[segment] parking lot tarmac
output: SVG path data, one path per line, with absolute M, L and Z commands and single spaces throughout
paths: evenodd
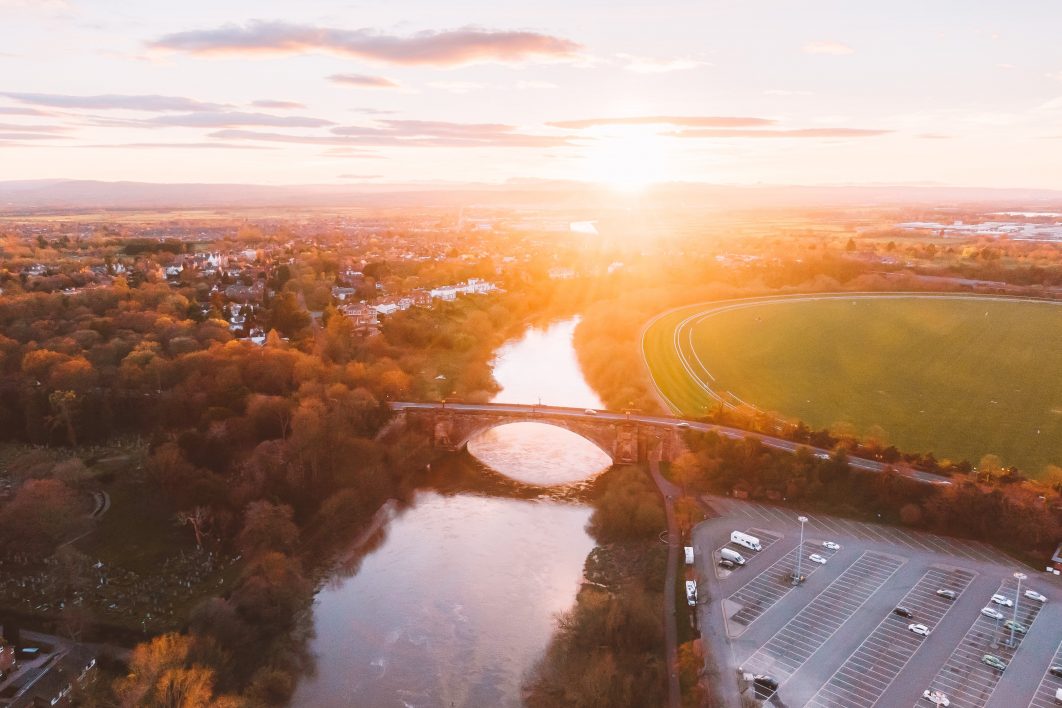
M 715 515 L 694 528 L 695 567 L 703 586 L 698 618 L 709 657 L 722 680 L 738 684 L 739 670 L 772 676 L 781 685 L 772 703 L 786 707 L 897 706 L 933 706 L 921 696 L 925 690 L 942 690 L 955 708 L 970 706 L 998 708 L 1053 705 L 1055 687 L 1062 687 L 1062 679 L 1048 674 L 1049 665 L 1062 663 L 1062 585 L 1058 578 L 1022 565 L 987 544 L 822 515 L 807 514 L 800 566 L 805 582 L 792 586 L 800 534 L 799 511 L 727 498 L 704 497 Z M 763 535 L 763 551 L 747 556 L 747 565 L 717 575 L 718 553 L 734 530 Z M 1014 617 L 1015 570 L 1028 574 L 1018 598 L 1017 620 L 1026 633 L 1017 632 L 1014 647 L 1006 646 L 1011 634 L 1005 623 Z M 1002 672 L 983 662 L 984 654 L 996 656 L 1007 666 Z M 1023 595 L 1029 587 L 1049 597 L 1044 605 Z M 988 605 L 1004 614 L 997 620 L 980 612 Z M 991 598 L 1001 593 L 1012 605 L 996 605 Z M 954 591 L 954 599 L 936 593 L 937 589 Z M 912 617 L 894 614 L 896 607 L 904 607 Z M 828 541 L 839 545 L 838 550 L 822 545 Z M 824 563 L 811 562 L 812 553 Z

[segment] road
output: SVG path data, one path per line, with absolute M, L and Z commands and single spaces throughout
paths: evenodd
M 673 429 L 680 425 L 685 429 L 716 433 L 732 439 L 758 439 L 764 446 L 792 453 L 806 447 L 815 455 L 831 455 L 830 451 L 775 437 L 736 428 L 673 417 L 620 413 L 602 410 L 537 405 L 490 403 L 441 403 L 389 402 L 391 409 L 395 411 L 410 410 L 446 410 L 491 413 L 509 413 L 533 418 L 537 416 L 623 422 L 633 422 L 644 425 Z M 848 457 L 850 467 L 872 472 L 881 472 L 893 468 L 898 473 L 920 482 L 939 485 L 951 485 L 946 477 L 908 468 L 897 468 L 875 460 L 855 457 Z
M 666 568 L 664 594 L 664 621 L 669 692 L 669 708 L 678 708 L 681 704 L 681 690 L 678 673 L 677 638 L 675 598 L 675 586 L 678 561 L 678 550 L 681 540 L 673 508 L 673 500 L 681 491 L 661 475 L 659 469 L 659 460 L 651 455 L 649 459 L 649 471 L 660 492 L 664 503 L 668 530 L 668 552 Z

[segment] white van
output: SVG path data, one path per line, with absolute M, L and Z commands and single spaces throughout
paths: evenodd
M 693 547 L 687 546 L 684 548 L 685 560 L 685 564 L 691 566 L 694 564 L 694 551 Z
M 720 552 L 723 559 L 729 560 L 738 565 L 745 565 L 746 559 L 741 554 L 733 550 L 724 547 Z
M 697 585 L 695 581 L 689 580 L 685 581 L 687 602 L 690 607 L 697 605 Z
M 730 538 L 731 542 L 755 551 L 762 551 L 762 546 L 758 538 L 739 531 L 732 531 Z

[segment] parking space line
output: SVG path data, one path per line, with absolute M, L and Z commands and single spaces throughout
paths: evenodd
M 807 705 L 815 707 L 827 706 L 836 699 L 846 706 L 873 706 L 907 665 L 923 643 L 905 627 L 908 622 L 925 624 L 931 633 L 952 607 L 954 603 L 936 595 L 936 589 L 947 587 L 961 594 L 975 577 L 974 573 L 963 570 L 951 573 L 938 568 L 930 568 L 897 605 L 912 610 L 913 620 L 904 619 L 893 613 L 889 613 L 824 684 Z
M 765 643 L 745 662 L 748 670 L 760 673 L 771 673 L 781 684 L 793 675 L 904 563 L 901 559 L 867 550 L 837 578 L 814 598 Z
M 1062 688 L 1062 677 L 1050 674 L 1050 666 L 1062 666 L 1062 643 L 1061 641 L 1053 658 L 1040 683 L 1030 704 L 1030 708 L 1057 708 L 1055 697 L 1057 691 Z
M 1007 646 L 1004 640 L 1009 638 L 1009 633 L 1000 620 L 992 620 L 979 612 L 962 640 L 931 682 L 929 688 L 944 691 L 949 697 L 950 705 L 956 708 L 979 708 L 988 703 L 1003 673 L 985 664 L 982 658 L 989 654 L 999 658 L 1005 666 L 1010 663 L 1022 640 L 1023 633 L 1015 632 L 1015 646 Z M 1028 632 L 1039 613 L 1041 605 L 1034 601 L 1019 601 L 1018 616 L 1020 622 Z M 1014 579 L 1007 578 L 995 592 L 1009 599 L 1015 594 L 1016 586 Z M 994 606 L 990 599 L 986 597 L 986 606 Z M 1006 606 L 999 609 L 1006 616 Z

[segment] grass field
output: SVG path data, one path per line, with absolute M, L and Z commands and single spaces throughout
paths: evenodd
M 1000 298 L 846 295 L 767 299 L 701 305 L 666 314 L 647 327 L 642 344 L 649 369 L 662 396 L 683 415 L 698 416 L 721 401 L 746 403 L 821 427 L 847 421 L 863 434 L 872 426 L 884 428 L 888 441 L 902 450 L 934 452 L 938 458 L 978 460 L 990 452 L 1034 477 L 1048 464 L 1062 465 L 1062 305 Z

